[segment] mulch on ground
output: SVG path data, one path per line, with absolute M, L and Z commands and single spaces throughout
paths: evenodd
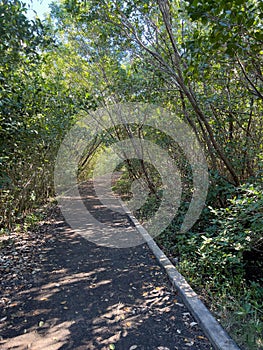
M 1 271 L 0 324 L 1 337 L 0 349 L 35 349 L 62 350 L 67 349 L 86 350 L 183 350 L 187 349 L 200 350 L 212 349 L 211 345 L 171 285 L 163 269 L 159 265 L 146 244 L 130 248 L 109 248 L 96 245 L 77 234 L 67 225 L 58 207 L 52 207 L 44 221 L 36 228 L 26 233 L 15 233 L 3 243 L 0 252 Z M 127 225 L 127 217 L 120 216 L 116 218 L 113 213 L 100 205 L 91 188 L 85 188 L 94 196 L 86 205 L 104 221 L 110 221 L 117 225 Z

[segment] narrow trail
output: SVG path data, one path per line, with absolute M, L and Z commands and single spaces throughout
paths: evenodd
M 27 276 L 28 283 L 17 284 L 17 288 L 9 289 L 3 275 L 1 279 L 2 292 L 1 300 L 10 300 L 1 308 L 0 323 L 1 336 L 0 345 L 1 350 L 13 349 L 54 350 L 60 349 L 87 350 L 179 350 L 192 349 L 209 350 L 213 348 L 171 285 L 164 271 L 146 244 L 130 248 L 110 248 L 99 246 L 90 242 L 67 226 L 58 208 L 53 212 L 53 221 L 39 228 L 38 235 L 45 235 L 45 240 L 39 251 L 37 273 Z M 127 217 L 107 210 L 96 198 L 92 187 L 88 184 L 82 189 L 89 198 L 85 204 L 93 214 L 102 221 L 125 227 L 131 224 Z

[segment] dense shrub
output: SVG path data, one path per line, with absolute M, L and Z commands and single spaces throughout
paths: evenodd
M 179 269 L 216 312 L 225 326 L 236 336 L 239 343 L 250 344 L 248 349 L 259 349 L 262 344 L 262 337 L 263 323 L 261 310 L 263 306 L 262 302 L 263 298 L 263 263 L 262 259 L 263 245 L 263 193 L 261 185 L 245 184 L 237 189 L 227 201 L 227 207 L 218 209 L 210 208 L 209 220 L 202 224 L 207 227 L 203 232 L 189 232 L 183 235 L 177 234 L 171 235 L 171 228 L 168 229 L 168 237 L 164 232 L 158 239 L 160 244 L 167 247 L 167 240 L 173 243 L 172 254 L 180 257 Z

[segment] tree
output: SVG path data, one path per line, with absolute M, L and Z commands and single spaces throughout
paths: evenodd
M 258 62 L 263 58 L 259 50 L 261 41 L 260 36 L 260 5 L 253 1 L 247 2 L 244 8 L 244 1 L 229 2 L 224 6 L 225 2 L 180 2 L 180 6 L 176 1 L 107 1 L 64 1 L 65 9 L 74 17 L 76 22 L 82 24 L 88 34 L 92 27 L 98 34 L 97 45 L 106 46 L 120 58 L 121 54 L 130 58 L 130 63 L 134 60 L 147 63 L 148 71 L 153 70 L 160 72 L 163 80 L 168 81 L 173 90 L 174 105 L 179 105 L 191 127 L 195 129 L 206 146 L 211 162 L 211 166 L 227 177 L 236 184 L 255 173 L 251 165 L 258 156 L 256 152 L 240 154 L 240 147 L 233 147 L 241 142 L 240 133 L 245 134 L 246 143 L 243 147 L 251 146 L 251 132 L 260 121 L 257 115 L 261 108 L 260 95 L 261 73 Z M 242 109 L 242 118 L 238 109 L 229 109 L 226 105 L 236 105 L 244 95 L 244 86 L 248 91 Z M 246 45 L 250 37 L 254 38 L 250 59 L 244 65 L 247 50 Z M 218 134 L 228 126 L 228 138 L 223 139 Z M 244 25 L 235 24 L 246 11 Z M 238 149 L 242 161 L 232 158 Z M 235 28 L 235 34 L 229 34 L 228 26 Z M 222 98 L 222 89 L 224 106 L 217 104 Z M 257 145 L 262 134 L 257 132 Z M 253 66 L 251 73 L 245 71 Z M 230 151 L 229 142 L 231 142 L 232 149 Z M 222 20 L 226 14 L 227 20 Z M 223 118 L 219 117 L 223 112 Z
M 1 172 L 0 182 L 1 190 L 1 227 L 11 228 L 16 220 L 47 199 L 53 192 L 53 165 L 57 149 L 61 139 L 72 121 L 75 109 L 70 93 L 70 87 L 62 78 L 63 68 L 54 66 L 50 49 L 54 47 L 54 42 L 49 27 L 38 20 L 34 21 L 29 21 L 26 16 L 26 9 L 20 1 L 14 0 L 10 1 L 1 1 L 1 28 L 2 40 L 0 46 L 1 67 L 0 72 L 1 95 L 0 116 L 0 143 L 1 156 L 0 160 Z

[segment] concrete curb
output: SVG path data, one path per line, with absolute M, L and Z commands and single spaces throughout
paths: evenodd
M 182 298 L 185 304 L 188 308 L 216 350 L 241 350 L 206 307 L 181 274 L 180 274 L 172 263 L 164 253 L 158 246 L 153 239 L 128 209 L 125 205 L 123 208 L 134 224 L 139 233 L 141 234 L 157 259 L 166 271 L 172 284 L 176 289 Z

